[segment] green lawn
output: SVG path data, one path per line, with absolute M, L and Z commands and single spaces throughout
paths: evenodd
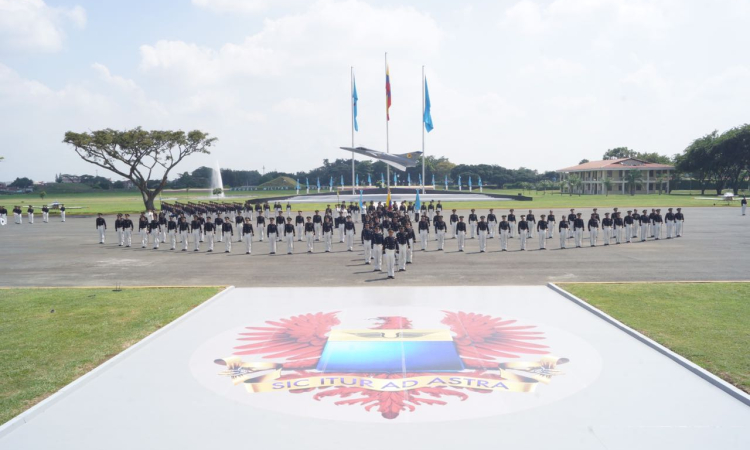
M 627 195 L 560 195 L 560 193 L 527 191 L 523 195 L 533 197 L 532 201 L 511 203 L 515 209 L 558 209 L 599 207 L 606 208 L 616 206 L 620 208 L 636 207 L 640 208 L 661 207 L 724 207 L 729 206 L 724 200 L 708 200 L 700 199 L 699 191 L 677 191 L 671 194 Z M 37 194 L 9 195 L 0 195 L 0 205 L 4 205 L 10 209 L 15 205 L 31 205 L 39 206 L 57 201 L 63 203 L 69 208 L 84 207 L 80 209 L 68 209 L 68 215 L 92 215 L 100 212 L 104 214 L 123 213 L 138 213 L 144 209 L 142 199 L 137 191 L 94 191 L 89 192 L 48 194 L 43 201 Z M 223 201 L 244 202 L 246 199 L 294 195 L 294 189 L 283 191 L 260 191 L 226 192 L 230 198 Z M 443 206 L 447 209 L 480 209 L 497 208 L 503 210 L 511 207 L 507 201 L 487 202 L 456 202 L 444 201 Z M 208 190 L 200 191 L 166 191 L 161 195 L 164 200 L 185 202 L 190 201 L 209 201 Z M 305 211 L 324 210 L 327 203 L 307 203 L 294 205 L 295 209 L 300 205 Z M 519 194 L 519 190 L 486 190 L 484 192 L 511 195 Z M 739 207 L 739 200 L 732 202 L 731 206 Z M 708 192 L 706 198 L 715 196 Z M 54 216 L 58 215 L 58 211 L 52 211 Z
M 134 288 L 116 292 L 105 288 L 61 289 L 0 289 L 0 425 L 37 403 L 113 356 L 167 324 L 220 291 L 219 287 L 197 288 Z
M 581 284 L 563 283 L 559 286 L 679 354 L 745 391 L 750 393 L 750 309 L 750 283 L 695 283 Z

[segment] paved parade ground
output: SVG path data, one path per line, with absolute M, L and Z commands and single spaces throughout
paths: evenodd
M 230 289 L 110 361 L 0 429 L 0 449 L 133 449 L 243 447 L 384 449 L 392 446 L 420 448 L 535 448 L 539 446 L 567 449 L 749 448 L 750 411 L 746 394 L 719 389 L 698 372 L 639 340 L 552 289 L 543 287 L 365 288 L 258 288 Z
M 488 240 L 488 253 L 478 253 L 478 240 L 467 239 L 466 252 L 457 253 L 457 240 L 447 239 L 444 252 L 436 251 L 436 241 L 430 240 L 427 252 L 414 251 L 414 263 L 407 266 L 407 272 L 397 273 L 395 280 L 387 280 L 384 272 L 373 272 L 373 266 L 364 264 L 362 245 L 355 244 L 353 252 L 347 252 L 345 246 L 334 240 L 333 253 L 323 253 L 323 243 L 317 242 L 314 254 L 307 254 L 303 241 L 296 244 L 294 256 L 285 255 L 286 243 L 279 243 L 278 255 L 270 256 L 268 242 L 253 242 L 253 255 L 245 255 L 242 244 L 234 243 L 233 253 L 225 255 L 223 244 L 217 242 L 214 253 L 206 253 L 207 243 L 202 243 L 201 252 L 170 251 L 164 244 L 159 250 L 140 249 L 137 235 L 133 236 L 133 248 L 118 247 L 115 241 L 114 218 L 108 217 L 107 244 L 99 245 L 93 217 L 68 217 L 66 224 L 53 217 L 47 225 L 37 216 L 35 225 L 7 225 L 0 228 L 3 252 L 3 269 L 0 273 L 0 286 L 68 286 L 229 285 L 254 287 L 311 286 L 391 285 L 406 286 L 538 285 L 550 282 L 613 281 L 663 281 L 748 280 L 750 232 L 749 217 L 741 217 L 739 208 L 684 208 L 686 218 L 684 236 L 678 239 L 641 242 L 603 247 L 590 248 L 586 236 L 582 248 L 560 250 L 557 235 L 547 241 L 548 251 L 539 251 L 537 238 L 528 239 L 526 252 L 520 252 L 518 239 L 510 239 L 509 252 L 500 252 L 499 238 Z M 524 212 L 522 205 L 514 204 L 517 216 Z M 591 213 L 591 209 L 579 209 L 585 219 Z M 507 209 L 495 208 L 496 215 L 507 214 Z M 558 218 L 569 210 L 555 210 Z M 537 216 L 548 211 L 533 210 Z M 480 214 L 486 214 L 487 210 L 476 210 Z M 600 215 L 610 210 L 601 208 Z

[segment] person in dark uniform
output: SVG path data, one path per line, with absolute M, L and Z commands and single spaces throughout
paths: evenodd
M 210 214 L 207 218 L 203 226 L 203 231 L 205 236 L 208 241 L 209 248 L 207 252 L 213 252 L 216 231 L 216 227 L 212 220 Z
M 98 230 L 99 238 L 99 244 L 104 244 L 105 242 L 105 232 L 107 227 L 106 222 L 101 213 L 100 212 L 97 216 L 96 221 L 96 229 Z
M 649 231 L 650 218 L 648 213 L 645 208 L 639 218 L 640 230 L 640 238 L 641 242 L 646 241 Z
M 612 220 L 613 224 L 612 226 L 615 239 L 617 245 L 621 244 L 624 231 L 624 221 L 619 212 L 617 212 Z
M 363 229 L 361 235 L 361 239 L 364 250 L 364 254 L 365 264 L 369 265 L 372 257 L 372 231 L 368 222 L 364 222 Z
M 459 216 L 459 221 L 456 226 L 458 242 L 458 251 L 463 253 L 464 249 L 467 228 L 466 224 L 463 220 L 464 216 Z
M 497 216 L 493 213 L 494 209 L 490 208 L 487 217 L 487 223 L 489 228 L 488 239 L 490 239 L 494 238 L 496 232 L 497 224 Z
M 489 230 L 489 226 L 485 220 L 485 216 L 481 216 L 479 221 L 477 224 L 477 232 L 479 241 L 479 245 L 480 253 L 486 252 L 486 247 Z
M 8 212 L 5 206 L 0 205 L 0 224 L 5 226 L 8 222 L 7 221 L 7 216 Z
M 566 242 L 568 238 L 569 232 L 569 223 L 563 215 L 558 225 L 558 231 L 560 243 L 560 249 L 566 249 Z
M 674 231 L 675 225 L 675 216 L 672 210 L 674 208 L 668 208 L 668 211 L 664 218 L 666 227 L 666 231 L 667 239 L 672 239 Z
M 649 230 L 650 237 L 653 238 L 655 237 L 655 224 L 654 220 L 656 213 L 656 209 L 652 208 L 651 212 L 649 215 L 649 219 L 650 223 Z
M 552 239 L 554 236 L 554 229 L 556 226 L 556 219 L 553 211 L 550 211 L 546 219 L 548 226 L 548 233 L 547 238 Z
M 567 217 L 568 221 L 569 229 L 569 234 L 568 238 L 574 238 L 575 228 L 574 223 L 577 218 L 577 215 L 574 210 L 575 209 L 571 209 L 570 212 Z
M 241 242 L 243 240 L 243 236 L 241 232 L 241 228 L 244 226 L 245 220 L 246 218 L 244 217 L 239 213 L 237 213 L 234 219 L 236 227 L 238 231 L 238 242 Z M 252 219 L 249 215 L 247 218 L 249 219 L 253 220 Z M 250 214 L 252 214 L 252 209 L 250 209 Z
M 221 232 L 225 239 L 225 253 L 230 253 L 232 248 L 233 227 L 230 216 L 226 216 L 221 226 Z M 243 217 L 238 215 L 237 217 Z
M 388 229 L 388 236 L 384 239 L 382 252 L 386 267 L 389 280 L 395 278 L 396 255 L 399 253 L 399 247 L 397 239 L 394 235 L 394 229 Z
M 65 222 L 66 216 L 66 209 L 64 205 L 65 204 L 61 204 L 59 209 L 61 213 L 61 221 L 64 222 Z
M 190 231 L 193 236 L 194 244 L 194 252 L 198 252 L 200 244 L 203 225 L 199 219 L 199 215 L 194 215 L 192 220 L 190 224 Z
M 681 237 L 683 233 L 683 229 L 685 218 L 682 212 L 681 213 L 681 208 L 677 208 L 677 212 L 675 214 L 675 227 L 676 237 Z
M 161 231 L 160 242 L 166 242 L 167 236 L 167 221 L 168 223 L 167 217 L 164 212 L 161 212 L 158 216 L 158 220 L 161 227 Z
M 170 250 L 175 250 L 177 241 L 178 225 L 175 219 L 176 219 L 174 215 L 171 215 L 170 219 L 167 223 L 167 233 L 169 237 L 170 241 Z
M 634 223 L 633 228 L 633 233 L 632 238 L 638 238 L 638 235 L 641 228 L 641 224 L 640 215 L 637 209 L 633 211 L 632 215 Z
M 298 241 L 302 241 L 303 235 L 304 235 L 305 221 L 302 211 L 298 211 L 298 215 L 295 218 L 295 228 L 296 228 L 295 232 L 298 238 Z
M 304 230 L 303 230 L 305 237 L 307 245 L 307 253 L 313 253 L 314 249 L 315 236 L 316 232 L 314 223 L 312 221 L 312 217 L 308 216 L 307 221 L 304 225 Z
M 123 244 L 127 247 L 131 247 L 132 243 L 132 234 L 134 230 L 134 226 L 133 222 L 130 218 L 130 214 L 125 214 L 121 224 L 123 231 Z
M 456 213 L 456 209 L 453 209 L 451 214 L 449 218 L 449 220 L 451 228 L 451 234 L 453 239 L 456 239 L 457 235 L 457 224 L 459 221 L 459 217 Z
M 581 248 L 582 240 L 583 233 L 585 225 L 584 221 L 582 218 L 582 213 L 577 213 L 574 222 L 574 235 L 576 248 Z
M 587 225 L 589 233 L 590 242 L 590 246 L 595 247 L 597 244 L 597 240 L 599 229 L 599 221 L 596 217 L 596 213 L 592 213 Z
M 470 231 L 470 238 L 473 239 L 475 238 L 477 225 L 478 221 L 478 217 L 476 213 L 475 214 L 475 209 L 471 209 L 471 212 L 468 217 L 468 223 Z
M 32 205 L 28 205 L 27 212 L 28 218 L 28 222 L 29 224 L 33 224 L 34 222 L 34 211 L 35 211 Z
M 149 222 L 144 212 L 140 214 L 139 221 L 139 227 L 138 231 L 141 237 L 142 248 L 146 248 L 148 241 L 148 232 Z
M 420 238 L 421 246 L 421 251 L 426 251 L 427 247 L 428 238 L 429 232 L 429 222 L 427 216 L 424 214 L 418 223 L 418 230 Z
M 380 228 L 376 225 L 374 228 L 372 238 L 372 248 L 374 260 L 374 271 L 382 271 L 383 249 L 384 237 L 382 233 L 380 232 Z
M 744 216 L 746 215 L 747 203 L 747 201 L 746 196 L 743 195 L 741 202 L 741 215 Z
M 277 241 L 282 242 L 280 241 L 284 240 L 285 235 L 284 233 L 285 225 L 287 221 L 284 216 L 280 211 L 276 219 L 276 223 L 278 228 L 278 232 L 279 234 L 277 237 Z M 278 204 L 279 208 L 281 207 L 280 203 L 279 205 Z
M 259 240 L 261 243 L 264 239 L 265 233 L 267 228 L 265 222 L 265 216 L 262 214 L 258 214 L 256 218 L 256 224 L 259 234 Z
M 407 220 L 405 224 L 405 231 L 407 234 L 408 242 L 409 244 L 406 250 L 406 264 L 412 264 L 413 258 L 413 251 L 416 238 L 415 232 L 410 221 Z
M 507 216 L 503 215 L 498 225 L 501 247 L 501 251 L 507 251 L 507 247 L 508 241 L 510 234 L 510 224 L 507 220 Z
M 331 222 L 330 217 L 326 216 L 322 225 L 322 230 L 323 238 L 325 245 L 325 252 L 330 252 L 332 249 L 332 241 L 333 237 L 332 237 L 334 229 L 333 223 Z
M 123 246 L 123 238 L 124 234 L 122 226 L 123 219 L 122 218 L 123 215 L 120 213 L 118 213 L 115 220 L 114 224 L 118 245 L 119 246 Z
M 633 217 L 632 210 L 628 210 L 626 215 L 623 218 L 624 229 L 625 241 L 627 243 L 631 243 L 634 231 L 633 230 L 635 221 Z
M 149 233 L 152 237 L 153 249 L 158 249 L 160 241 L 161 235 L 161 226 L 159 222 L 158 217 L 154 217 L 149 223 Z
M 49 208 L 46 204 L 42 206 L 43 220 L 44 223 L 48 223 L 49 221 Z
M 315 233 L 315 239 L 316 241 L 320 241 L 322 230 L 322 225 L 323 219 L 321 215 L 319 214 L 319 210 L 315 210 L 315 214 L 313 216 L 312 221 L 314 225 Z
M 179 218 L 178 227 L 178 231 L 181 237 L 182 247 L 183 247 L 181 251 L 187 251 L 189 243 L 190 226 L 187 222 L 186 218 L 183 216 Z
M 533 210 L 529 210 L 529 212 L 526 216 L 526 220 L 528 224 L 528 227 L 529 237 L 533 239 L 534 235 L 536 227 L 536 221 L 535 216 L 532 211 Z
M 610 218 L 610 213 L 605 213 L 605 218 L 601 222 L 601 227 L 605 246 L 609 245 L 611 240 L 613 228 L 614 223 L 612 218 Z
M 347 250 L 350 252 L 353 251 L 354 236 L 356 233 L 356 229 L 351 216 L 346 218 L 344 226 L 345 238 Z
M 529 225 L 524 214 L 520 216 L 520 221 L 518 221 L 518 233 L 520 241 L 520 250 L 525 252 L 526 248 L 526 241 L 529 235 L 529 231 L 528 229 Z
M 546 244 L 548 223 L 544 214 L 540 215 L 540 220 L 536 222 L 537 233 L 539 241 L 540 250 L 546 250 Z
M 661 236 L 661 229 L 664 221 L 659 209 L 656 209 L 653 218 L 653 225 L 655 240 L 660 240 Z
M 268 238 L 270 245 L 270 255 L 276 255 L 277 235 L 279 231 L 274 218 L 270 218 L 269 223 L 266 227 L 266 234 Z
M 335 222 L 336 228 L 338 232 L 339 238 L 339 242 L 342 243 L 344 242 L 345 232 L 346 219 L 343 214 L 343 212 L 339 212 L 339 216 L 335 218 Z
M 517 222 L 516 221 L 516 217 L 514 213 L 514 209 L 510 209 L 507 218 L 510 228 L 509 238 L 514 238 L 516 231 Z
M 406 271 L 406 249 L 410 246 L 409 242 L 408 233 L 406 232 L 404 227 L 400 227 L 399 231 L 396 235 L 396 239 L 398 243 L 399 250 L 398 255 L 398 265 L 399 267 L 398 271 L 401 272 Z
M 246 254 L 251 254 L 252 248 L 252 238 L 254 234 L 253 226 L 252 225 L 250 217 L 246 218 L 241 230 L 242 240 L 245 242 Z
M 437 243 L 438 251 L 444 251 L 444 246 L 445 237 L 447 230 L 447 226 L 444 221 L 442 216 L 438 214 L 436 217 L 436 222 L 435 226 L 437 239 Z
M 283 225 L 283 234 L 285 239 L 287 243 L 287 254 L 293 254 L 294 240 L 296 233 L 295 227 L 292 222 L 292 218 L 290 217 L 286 219 L 287 223 Z

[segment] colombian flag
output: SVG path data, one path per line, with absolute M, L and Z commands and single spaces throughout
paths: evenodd
M 386 206 L 389 211 L 391 208 L 391 194 L 390 187 L 387 192 Z
M 385 85 L 386 91 L 386 110 L 387 118 L 388 122 L 390 120 L 389 113 L 389 109 L 391 105 L 391 89 L 389 71 L 389 66 L 386 66 L 386 87 Z

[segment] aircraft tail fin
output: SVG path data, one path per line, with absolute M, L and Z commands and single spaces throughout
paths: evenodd
M 402 158 L 411 159 L 416 159 L 420 157 L 422 153 L 423 152 L 420 151 L 416 152 L 412 152 L 400 154 L 395 154 L 395 156 L 404 157 Z

